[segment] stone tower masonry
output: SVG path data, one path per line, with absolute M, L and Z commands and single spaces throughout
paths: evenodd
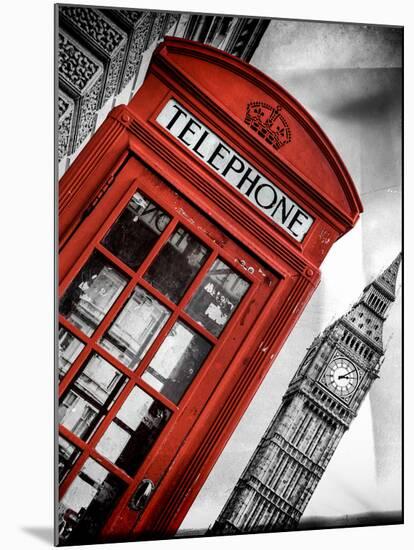
M 296 527 L 326 468 L 342 437 L 356 415 L 373 382 L 378 377 L 384 354 L 382 337 L 383 325 L 390 307 L 395 300 L 396 281 L 401 260 L 400 253 L 389 267 L 365 288 L 361 296 L 348 312 L 330 325 L 313 341 L 290 383 L 279 408 L 209 534 L 214 535 L 265 532 L 292 529 Z

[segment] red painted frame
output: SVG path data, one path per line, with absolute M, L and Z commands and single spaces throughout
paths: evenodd
M 133 479 L 92 449 L 124 401 L 117 400 L 88 443 L 82 441 L 61 426 L 60 433 L 84 452 L 61 485 L 61 495 L 65 492 L 88 456 L 95 458 L 104 466 L 130 485 L 101 533 L 101 540 L 124 540 L 130 538 L 160 538 L 174 534 L 269 368 L 319 281 L 319 266 L 334 241 L 354 226 L 362 209 L 357 192 L 337 153 L 318 126 L 297 102 L 276 84 L 248 65 L 215 49 L 177 39 L 167 39 L 155 53 L 145 82 L 128 107 L 116 107 L 61 180 L 59 197 L 60 295 L 96 247 L 131 279 L 92 337 L 86 337 L 62 317 L 60 322 L 86 345 L 61 384 L 59 396 L 66 390 L 91 350 L 97 351 L 130 379 L 122 394 L 125 399 L 178 315 L 212 343 L 218 341 L 182 311 L 185 301 L 176 306 L 149 285 L 141 276 L 177 223 L 185 225 L 214 252 L 184 295 L 187 301 L 217 255 L 226 258 L 252 285 L 220 339 L 219 377 L 216 370 L 214 353 L 177 407 L 142 381 L 140 386 L 172 410 L 174 421 L 167 426 Z M 315 218 L 315 222 L 302 243 L 298 243 L 171 137 L 156 121 L 157 115 L 170 97 L 174 98 L 288 194 Z M 252 85 L 285 108 L 294 124 L 298 123 L 312 142 L 311 162 L 326 165 L 326 182 L 312 181 L 305 173 L 312 174 L 312 166 L 296 166 L 280 152 L 276 154 L 232 113 L 231 87 L 236 78 L 246 87 L 246 98 L 250 97 Z M 174 312 L 136 371 L 132 372 L 97 344 L 97 340 L 117 314 L 137 281 Z M 98 243 L 127 203 L 138 186 L 174 216 L 164 234 L 137 272 L 133 272 Z M 126 505 L 143 477 L 155 478 L 159 484 L 141 517 Z M 200 75 L 200 66 L 206 62 L 224 71 L 223 94 L 218 98 Z M 336 184 L 338 200 L 334 200 L 323 189 Z M 173 206 L 175 196 L 185 215 Z M 254 267 L 254 276 L 242 266 Z M 233 262 L 242 254 L 242 264 Z

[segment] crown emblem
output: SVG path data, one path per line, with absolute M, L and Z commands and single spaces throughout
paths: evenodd
M 278 105 L 275 107 L 260 101 L 248 102 L 245 119 L 245 123 L 253 129 L 263 139 L 277 150 L 291 141 L 291 131 L 285 118 L 281 113 L 281 107 Z

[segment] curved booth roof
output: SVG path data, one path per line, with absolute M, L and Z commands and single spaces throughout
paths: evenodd
M 263 147 L 272 155 L 274 161 L 281 164 L 300 180 L 302 185 L 312 193 L 314 191 L 346 219 L 345 225 L 353 226 L 363 209 L 358 193 L 352 180 L 337 151 L 321 128 L 300 103 L 278 84 L 260 71 L 235 57 L 215 48 L 187 40 L 168 37 L 159 46 L 154 59 L 156 64 L 164 63 L 195 86 L 194 94 L 201 90 L 203 95 L 212 99 L 210 103 L 228 115 L 235 125 L 241 125 Z

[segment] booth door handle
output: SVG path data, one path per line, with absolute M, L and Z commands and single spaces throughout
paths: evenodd
M 129 502 L 129 507 L 133 510 L 137 512 L 142 512 L 150 498 L 154 490 L 154 484 L 150 479 L 145 479 L 141 481 L 132 497 Z

